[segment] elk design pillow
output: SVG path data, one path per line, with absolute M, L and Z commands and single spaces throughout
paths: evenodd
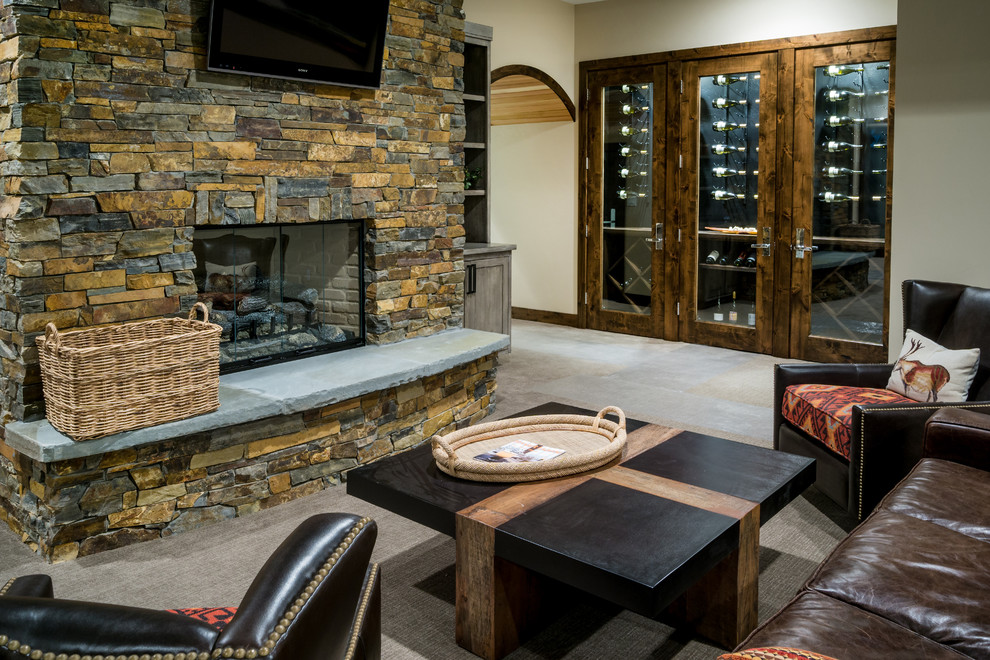
M 950 350 L 908 328 L 905 337 L 905 341 L 886 388 L 918 402 L 962 402 L 967 400 L 969 389 L 975 377 L 980 359 L 980 349 Z

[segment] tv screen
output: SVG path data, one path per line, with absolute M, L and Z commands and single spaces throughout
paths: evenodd
M 208 49 L 208 69 L 212 70 L 372 88 L 379 88 L 388 16 L 389 0 L 342 1 L 338 0 L 212 0 Z

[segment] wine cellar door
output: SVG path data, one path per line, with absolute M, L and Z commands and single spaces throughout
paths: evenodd
M 650 336 L 661 335 L 663 313 L 662 280 L 665 249 L 665 225 L 663 216 L 665 116 L 664 66 L 610 71 L 589 77 L 588 109 L 589 155 L 587 166 L 587 283 L 588 325 L 592 328 Z
M 808 109 L 796 116 L 794 160 L 794 227 L 792 237 L 792 301 L 791 354 L 812 360 L 885 361 L 887 352 L 884 345 L 888 327 L 890 190 L 890 159 L 892 91 L 891 63 L 892 41 L 800 50 L 796 60 L 795 107 Z
M 776 246 L 774 220 L 775 174 L 776 55 L 766 54 L 686 62 L 683 68 L 685 86 L 681 104 L 681 153 L 683 157 L 681 215 L 687 225 L 686 238 L 682 243 L 680 336 L 683 340 L 767 353 L 772 349 L 773 270 Z

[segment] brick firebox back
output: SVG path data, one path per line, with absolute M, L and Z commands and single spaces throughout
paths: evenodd
M 463 105 L 462 101 L 463 29 L 459 0 L 392 0 L 381 89 L 370 90 L 207 72 L 205 61 L 207 0 L 144 0 L 140 3 L 106 0 L 5 0 L 0 11 L 0 128 L 3 136 L 0 265 L 0 354 L 3 364 L 1 401 L 3 421 L 36 418 L 44 412 L 35 339 L 49 321 L 63 329 L 180 314 L 195 302 L 193 227 L 220 224 L 301 223 L 353 218 L 366 218 L 366 323 L 370 342 L 387 343 L 461 326 L 463 313 Z

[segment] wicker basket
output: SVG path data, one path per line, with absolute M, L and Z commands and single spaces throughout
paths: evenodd
M 595 417 L 579 415 L 544 415 L 513 418 L 471 426 L 442 436 L 437 435 L 432 438 L 432 452 L 438 468 L 449 475 L 469 480 L 488 482 L 520 482 L 555 478 L 588 471 L 605 465 L 620 457 L 626 445 L 626 427 L 624 414 L 621 409 L 609 406 L 601 410 Z M 475 459 L 478 454 L 490 451 L 515 440 L 524 440 L 565 450 L 563 454 L 546 460 L 516 463 L 487 462 Z M 619 417 L 618 424 L 604 417 L 609 412 Z
M 54 427 L 74 440 L 81 441 L 206 413 L 218 409 L 220 326 L 208 322 L 208 309 L 198 302 L 190 312 L 189 319 L 167 318 L 61 333 L 49 322 L 44 336 L 36 339 L 39 349 L 47 418 Z M 196 320 L 197 310 L 202 312 L 204 321 Z

